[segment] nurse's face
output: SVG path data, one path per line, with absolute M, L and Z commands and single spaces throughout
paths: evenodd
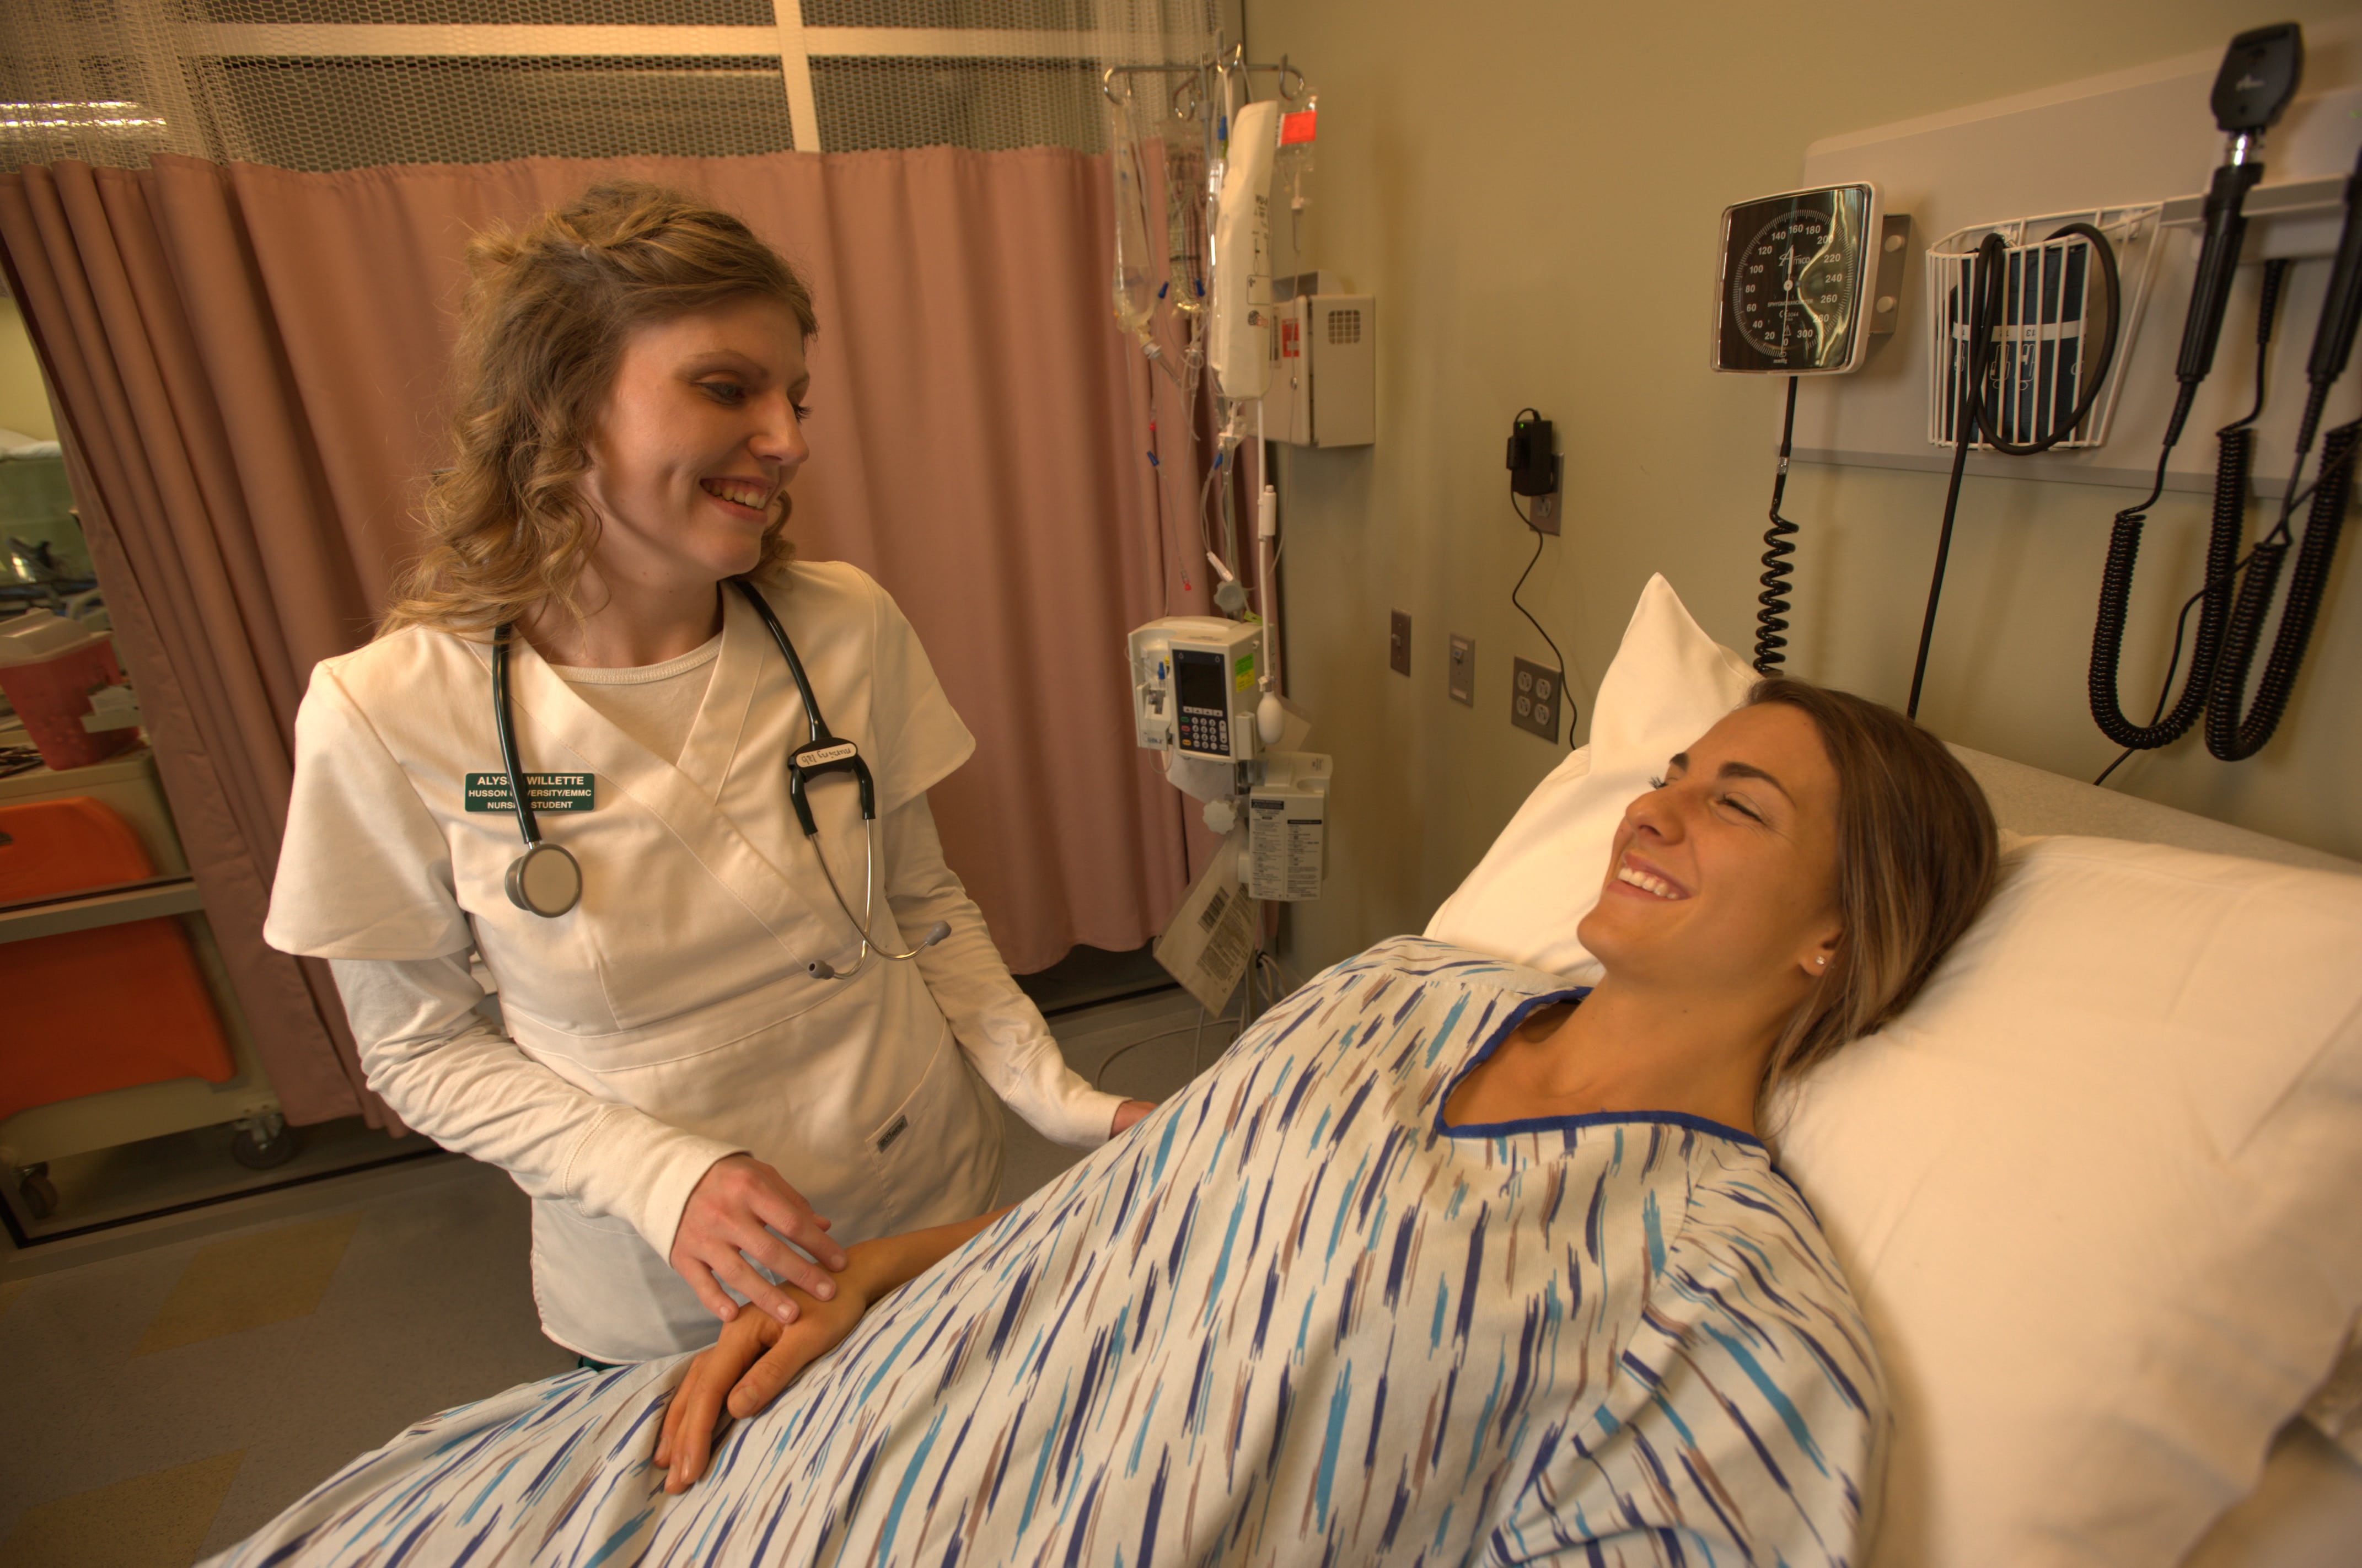
M 787 305 L 755 295 L 710 309 L 643 325 L 626 337 L 613 383 L 588 445 L 589 466 L 580 488 L 602 525 L 592 559 L 609 583 L 658 589 L 696 587 L 751 569 L 781 496 L 810 452 L 800 428 L 809 378 L 801 326 Z
M 1813 720 L 1793 705 L 1775 702 L 1738 709 L 1666 765 L 1661 783 L 1629 803 L 1614 842 L 1598 905 L 1579 925 L 1580 937 L 1612 975 L 1716 993 L 1781 994 L 1818 978 L 1841 931 L 1837 892 L 1838 778 Z

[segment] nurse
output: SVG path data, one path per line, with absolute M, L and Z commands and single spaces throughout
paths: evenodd
M 852 1241 L 976 1217 L 997 1198 L 1002 1100 L 1053 1141 L 1087 1147 L 1126 1129 L 1150 1107 L 1095 1091 L 1069 1068 L 943 856 L 926 795 L 975 749 L 910 624 L 879 585 L 850 565 L 793 559 L 788 488 L 802 464 L 813 306 L 801 280 L 739 220 L 654 187 L 614 184 L 474 246 L 451 467 L 436 477 L 425 506 L 429 542 L 370 646 L 316 667 L 296 723 L 296 773 L 265 938 L 281 950 L 330 961 L 370 1086 L 416 1131 L 507 1171 L 533 1198 L 533 1284 L 546 1333 L 593 1364 L 648 1359 L 707 1344 L 744 1302 L 789 1323 L 797 1313 L 782 1280 L 827 1300 Z M 789 789 L 791 753 L 801 758 L 810 834 Z M 547 848 L 513 889 L 511 869 L 536 834 Z M 533 821 L 513 808 L 510 775 L 524 776 Z M 477 1010 L 496 988 L 502 1028 Z

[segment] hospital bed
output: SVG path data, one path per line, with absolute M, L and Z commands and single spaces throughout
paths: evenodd
M 1769 1115 L 1780 1164 L 1814 1206 L 1878 1340 L 1897 1432 L 1869 1568 L 2324 1568 L 2362 1557 L 2362 865 L 1956 746 L 1986 791 L 2003 840 L 1994 898 L 1904 1014 L 1818 1067 Z M 1753 670 L 1700 630 L 1661 577 L 1650 583 L 1595 700 L 1591 739 L 1540 783 L 1426 932 L 1582 982 L 1596 976 L 1566 889 L 1595 886 L 1621 812 L 1665 762 L 1745 699 Z

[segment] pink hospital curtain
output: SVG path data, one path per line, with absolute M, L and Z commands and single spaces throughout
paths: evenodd
M 149 149 L 137 157 L 51 156 L 0 173 L 0 255 L 49 372 L 90 540 L 194 869 L 264 1062 L 293 1121 L 381 1110 L 361 1082 L 323 967 L 277 955 L 259 939 L 290 782 L 292 723 L 313 664 L 365 641 L 394 573 L 415 548 L 413 515 L 421 479 L 441 460 L 447 364 L 471 232 L 533 214 L 602 178 L 626 176 L 682 188 L 741 215 L 804 271 L 818 303 L 811 461 L 798 480 L 794 534 L 804 557 L 851 560 L 877 577 L 911 615 L 980 749 L 933 797 L 947 851 L 1019 972 L 1049 965 L 1077 943 L 1128 949 L 1152 937 L 1187 885 L 1186 802 L 1132 746 L 1124 633 L 1201 597 L 1145 457 L 1159 402 L 1168 432 L 1193 417 L 1115 328 L 1108 301 L 1109 205 L 1105 156 L 1080 146 L 887 146 L 858 151 L 535 157 L 309 168 Z

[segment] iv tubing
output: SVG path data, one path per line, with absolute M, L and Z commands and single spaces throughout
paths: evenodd
M 1265 690 L 1275 693 L 1282 691 L 1279 668 L 1279 613 L 1273 548 L 1275 531 L 1265 503 L 1275 505 L 1275 489 L 1268 473 L 1270 449 L 1264 439 L 1264 403 L 1257 400 L 1255 423 L 1257 496 L 1257 525 L 1254 547 L 1255 599 L 1264 624 L 1264 668 L 1261 683 Z

